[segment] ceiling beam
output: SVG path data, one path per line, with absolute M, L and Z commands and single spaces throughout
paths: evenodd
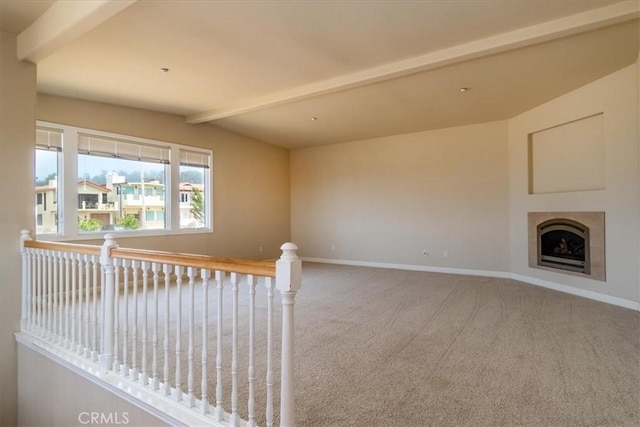
M 636 19 L 640 16 L 640 1 L 628 0 L 608 6 L 485 38 L 449 48 L 402 60 L 381 65 L 357 72 L 279 92 L 243 100 L 235 104 L 188 116 L 186 121 L 191 124 L 207 122 L 282 104 L 311 98 L 371 84 L 466 61 L 484 56 L 524 47 Z
M 17 47 L 18 59 L 37 63 L 63 46 L 91 30 L 134 3 L 138 0 L 93 0 L 91 1 L 57 1 L 29 27 L 17 36 Z

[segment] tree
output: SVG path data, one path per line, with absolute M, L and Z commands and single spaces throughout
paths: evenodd
M 98 220 L 94 218 L 84 218 L 80 220 L 78 224 L 78 228 L 82 231 L 90 232 L 91 231 L 98 231 L 102 229 L 102 223 Z
M 37 186 L 41 186 L 48 185 L 50 180 L 53 180 L 57 178 L 57 172 L 52 172 L 54 173 L 51 173 L 46 177 L 44 179 L 40 179 L 36 177 L 36 184 Z
M 127 214 L 127 215 L 119 219 L 118 224 L 122 226 L 125 230 L 138 229 L 139 227 L 139 222 L 137 218 L 133 215 L 131 214 Z
M 180 182 L 186 182 L 193 183 L 202 184 L 203 180 L 203 174 L 202 169 L 198 170 L 193 170 L 189 168 L 182 167 L 180 173 Z
M 197 187 L 193 187 L 192 191 L 191 200 L 191 212 L 194 218 L 200 225 L 204 225 L 204 202 L 202 193 Z

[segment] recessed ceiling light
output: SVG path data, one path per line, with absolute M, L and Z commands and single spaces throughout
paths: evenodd
M 459 91 L 462 93 L 469 91 L 469 88 L 467 87 L 460 87 Z
M 166 73 L 165 74 L 169 72 L 170 71 L 169 68 L 164 67 L 160 69 L 162 73 Z

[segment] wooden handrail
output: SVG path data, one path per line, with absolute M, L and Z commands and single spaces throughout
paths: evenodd
M 110 256 L 116 258 L 186 266 L 244 274 L 250 274 L 260 276 L 275 277 L 275 261 L 259 261 L 231 258 L 221 258 L 202 255 L 146 250 L 123 248 L 114 248 L 110 250 Z
M 34 248 L 36 249 L 53 250 L 77 253 L 100 256 L 101 252 L 101 246 L 66 243 L 29 240 L 24 240 L 24 247 Z
M 109 252 L 110 256 L 114 258 L 178 265 L 245 274 L 268 277 L 275 277 L 275 261 L 259 261 L 243 259 L 214 257 L 203 255 L 125 248 L 114 247 Z M 24 247 L 48 250 L 53 250 L 101 256 L 101 246 L 68 243 L 25 240 Z

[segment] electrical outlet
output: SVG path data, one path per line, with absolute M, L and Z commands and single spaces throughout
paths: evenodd
M 262 253 L 263 251 L 263 246 L 259 246 L 259 252 Z
M 331 244 L 331 251 L 335 251 L 335 244 Z
M 444 258 L 448 258 L 449 256 L 449 252 L 448 250 L 444 250 L 443 255 Z

